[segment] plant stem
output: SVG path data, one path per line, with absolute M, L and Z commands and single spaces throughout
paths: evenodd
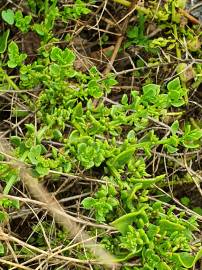
M 17 86 L 7 74 L 2 68 L 0 68 L 0 72 L 2 72 L 4 77 L 10 86 L 15 90 L 19 90 L 18 86 Z
M 45 9 L 44 7 L 45 11 L 45 15 L 47 15 L 49 6 L 49 1 L 47 0 L 45 0 Z
M 113 1 L 121 4 L 127 7 L 129 7 L 131 4 L 132 3 L 126 0 L 113 0 Z
M 175 23 L 173 26 L 174 35 L 176 40 L 176 53 L 177 57 L 181 60 L 182 55 L 181 57 L 181 51 L 179 47 L 178 39 L 177 26 Z
M 3 191 L 4 196 L 5 195 L 9 195 L 8 194 L 13 185 L 15 184 L 16 180 L 16 175 L 12 175 L 8 182 L 7 182 L 6 186 Z

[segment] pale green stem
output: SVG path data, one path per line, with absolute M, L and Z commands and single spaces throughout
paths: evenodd
M 178 58 L 181 59 L 182 55 L 181 57 L 181 51 L 179 47 L 178 39 L 177 26 L 175 23 L 173 26 L 174 35 L 176 40 L 176 53 Z
M 49 6 L 49 1 L 47 0 L 45 0 L 45 15 L 47 15 Z
M 5 195 L 8 195 L 11 188 L 12 188 L 16 181 L 16 177 L 14 174 L 9 180 L 6 185 L 6 186 L 3 191 L 4 196 Z
M 7 74 L 2 68 L 0 68 L 0 72 L 2 72 L 4 76 L 4 77 L 8 83 L 13 89 L 18 91 L 20 89 L 18 87 Z
M 132 3 L 126 0 L 115 0 L 113 1 L 121 4 L 127 7 L 129 7 L 131 4 Z
M 180 116 L 185 112 L 170 112 L 169 114 L 169 112 L 165 114 L 168 116 Z

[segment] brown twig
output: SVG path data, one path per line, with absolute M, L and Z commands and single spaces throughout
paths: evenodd
M 188 12 L 188 11 L 183 9 L 179 9 L 180 13 L 188 19 L 188 20 L 194 24 L 197 24 L 202 25 L 202 23 Z
M 130 6 L 129 5 L 129 10 L 128 14 L 125 19 L 122 25 L 122 32 L 120 38 L 119 36 L 115 45 L 113 53 L 109 62 L 107 65 L 107 66 L 103 73 L 106 75 L 107 74 L 110 72 L 113 66 L 115 60 L 117 56 L 119 50 L 124 39 L 125 33 L 127 29 L 130 18 L 131 15 L 136 8 L 137 2 L 137 0 L 133 0 Z

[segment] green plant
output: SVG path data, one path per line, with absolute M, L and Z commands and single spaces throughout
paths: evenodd
M 138 24 L 137 26 L 129 27 L 128 31 L 127 32 L 128 41 L 124 44 L 125 48 L 127 48 L 133 45 L 144 46 L 146 50 L 149 50 L 149 46 L 150 42 L 148 38 L 145 34 L 145 24 L 146 18 L 142 12 L 139 12 L 138 17 Z
M 86 209 L 95 209 L 96 213 L 96 219 L 99 221 L 103 221 L 107 218 L 109 220 L 113 219 L 114 213 L 119 213 L 120 217 L 112 222 L 111 225 L 118 229 L 121 234 L 118 238 L 119 240 L 119 245 L 115 245 L 115 252 L 119 261 L 124 261 L 137 256 L 141 255 L 143 267 L 136 269 L 180 269 L 184 267 L 183 269 L 189 269 L 200 257 L 202 255 L 200 250 L 194 257 L 188 253 L 193 249 L 189 244 L 192 238 L 191 230 L 197 230 L 197 225 L 194 219 L 185 220 L 183 219 L 184 213 L 181 213 L 179 218 L 173 213 L 174 207 L 167 212 L 163 208 L 160 202 L 154 203 L 149 202 L 149 199 L 144 191 L 137 196 L 132 192 L 133 196 L 128 196 L 130 193 L 130 189 L 128 185 L 127 195 L 121 190 L 121 197 L 113 187 L 101 187 L 94 198 L 87 198 L 83 200 L 83 204 Z M 120 204 L 114 196 L 121 198 L 123 209 L 118 210 L 117 206 Z M 114 240 L 112 238 L 110 243 L 109 241 L 107 246 L 110 250 L 112 245 L 114 245 Z M 124 210 L 128 211 L 126 205 L 130 206 L 131 212 L 126 214 L 122 214 Z M 129 204 L 124 201 L 129 197 L 133 202 Z M 139 186 L 135 191 L 143 189 Z M 109 200 L 111 195 L 113 200 L 114 201 Z
M 30 27 L 30 23 L 32 19 L 32 16 L 31 15 L 25 16 L 23 18 L 23 15 L 21 11 L 17 11 L 15 14 L 15 25 L 20 31 L 24 33 L 28 32 Z
M 58 8 L 56 5 L 57 1 L 53 1 L 51 5 L 46 5 L 45 8 L 45 18 L 43 22 L 39 23 L 34 23 L 32 27 L 33 30 L 43 39 L 44 43 L 50 41 L 53 36 L 52 32 L 50 31 L 53 29 L 55 21 L 59 16 L 60 15 L 59 12 Z
M 19 10 L 14 13 L 15 12 L 11 9 L 6 9 L 8 10 L 3 10 L 1 14 L 4 21 L 10 25 L 14 25 L 15 22 L 15 26 L 23 33 L 28 32 L 28 31 L 30 27 L 30 23 L 32 19 L 32 17 L 31 15 L 25 16 L 23 16 L 22 12 Z
M 181 207 L 186 206 L 186 213 L 172 205 L 173 194 L 167 196 L 164 190 L 158 191 L 160 187 L 168 192 L 168 186 L 197 182 L 198 174 L 191 176 L 185 166 L 190 166 L 194 169 L 201 168 L 195 161 L 200 149 L 202 135 L 200 119 L 196 120 L 189 116 L 187 106 L 195 111 L 191 104 L 199 108 L 197 88 L 201 82 L 202 66 L 197 59 L 201 58 L 200 45 L 200 27 L 189 24 L 182 26 L 182 17 L 178 11 L 184 7 L 185 1 L 169 0 L 162 5 L 157 1 L 149 1 L 144 7 L 137 5 L 129 22 L 125 41 L 120 50 L 129 55 L 136 71 L 126 70 L 123 78 L 120 73 L 103 75 L 100 67 L 91 67 L 84 73 L 78 70 L 75 65 L 76 55 L 69 47 L 74 43 L 74 30 L 79 36 L 78 25 L 82 24 L 82 36 L 86 34 L 87 23 L 82 22 L 82 17 L 91 13 L 91 3 L 93 11 L 99 6 L 100 1 L 84 1 L 78 0 L 66 5 L 55 0 L 38 1 L 28 0 L 27 4 L 33 15 L 24 16 L 20 9 L 14 12 L 10 9 L 2 11 L 2 18 L 9 28 L 3 32 L 0 38 L 1 65 L 0 72 L 0 89 L 5 97 L 2 104 L 11 97 L 11 90 L 14 94 L 9 122 L 6 118 L 11 108 L 2 106 L 2 125 L 13 124 L 10 140 L 14 149 L 12 154 L 20 161 L 25 163 L 36 178 L 47 183 L 48 188 L 60 199 L 65 198 L 65 207 L 70 195 L 74 200 L 74 193 L 91 192 L 82 202 L 78 213 L 86 216 L 90 213 L 92 222 L 99 223 L 98 228 L 87 226 L 90 232 L 103 246 L 114 254 L 124 270 L 179 270 L 193 268 L 201 256 L 201 244 L 194 241 L 199 228 L 195 217 L 188 217 L 188 207 L 192 209 L 192 198 L 181 197 Z M 30 244 L 42 249 L 70 245 L 66 232 L 54 227 L 49 218 L 36 224 L 35 219 L 28 223 L 33 234 L 29 240 Z M 41 44 L 33 60 L 19 50 L 17 41 L 13 41 L 15 26 L 23 33 L 34 31 Z M 11 168 L 5 158 L 1 156 L 0 171 L 2 191 L 3 195 L 16 194 L 15 186 L 19 188 L 19 171 Z M 13 209 L 21 211 L 19 202 L 5 198 L 0 199 L 0 222 L 8 222 L 8 214 Z M 91 262 L 94 256 L 88 252 L 83 252 L 82 245 L 72 245 L 61 255 L 78 257 L 81 263 Z M 113 6 L 112 2 L 116 2 L 129 7 L 131 3 L 125 0 L 105 2 L 104 11 L 113 13 L 117 6 Z M 115 40 L 108 28 L 107 35 L 102 35 L 100 42 L 103 48 Z M 101 46 L 93 40 L 97 37 L 94 26 L 89 32 L 92 37 L 92 52 Z M 26 248 L 22 249 L 11 243 L 16 254 L 34 255 Z M 132 79 L 134 89 L 123 88 L 118 86 Z M 106 22 L 105 13 L 104 17 L 97 14 L 102 25 L 97 25 L 101 31 Z M 7 255 L 10 249 L 6 249 L 3 243 L 0 247 L 0 255 Z M 67 205 L 73 213 L 75 205 L 79 208 L 79 200 L 75 204 Z M 201 215 L 201 207 L 194 207 L 194 211 Z M 167 74 L 177 75 L 168 82 Z M 117 26 L 110 21 L 106 21 L 112 29 Z M 103 269 L 103 265 L 92 265 L 96 269 Z M 68 189 L 75 182 L 79 187 Z M 185 64 L 180 55 L 188 57 Z M 68 36 L 64 37 L 64 29 L 68 30 Z M 106 234 L 104 228 L 110 229 Z M 195 63 L 190 67 L 193 58 Z M 27 206 L 23 204 L 22 211 Z
M 2 19 L 7 23 L 10 25 L 13 25 L 14 23 L 15 16 L 13 10 L 9 9 L 5 10 L 3 10 L 1 14 L 2 15 Z
M 168 83 L 167 87 L 168 89 L 168 96 L 170 104 L 175 107 L 179 107 L 185 104 L 185 102 L 184 97 L 185 97 L 187 93 L 186 92 L 187 90 L 181 87 L 180 79 L 178 78 L 175 79 Z
M 18 46 L 15 42 L 12 41 L 8 46 L 8 53 L 9 59 L 7 63 L 8 67 L 10 68 L 14 68 L 18 66 L 21 66 L 26 58 L 27 58 L 27 55 L 24 53 L 20 54 Z
M 91 11 L 87 6 L 88 2 L 91 2 L 89 1 L 76 0 L 72 6 L 65 6 L 62 12 L 62 16 L 63 20 L 76 19 L 78 19 L 82 15 L 86 15 L 90 13 Z
M 117 192 L 113 185 L 108 185 L 110 186 L 102 186 L 96 194 L 95 198 L 90 197 L 86 198 L 82 201 L 83 206 L 87 209 L 95 209 L 96 213 L 95 215 L 98 222 L 102 222 L 106 220 L 109 213 L 113 211 L 118 207 L 119 203 L 119 201 L 115 198 L 113 197 L 117 195 Z

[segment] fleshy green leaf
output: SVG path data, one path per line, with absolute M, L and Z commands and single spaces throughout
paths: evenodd
M 13 41 L 9 44 L 8 49 L 8 51 L 9 59 L 7 63 L 8 67 L 13 68 L 17 67 L 18 66 L 22 65 L 23 61 L 26 59 L 27 55 L 23 53 L 21 54 L 19 53 L 19 49 L 17 44 Z
M 144 210 L 143 208 L 138 211 L 129 213 L 129 214 L 124 215 L 117 219 L 112 222 L 111 225 L 115 227 L 117 229 L 123 234 L 126 234 L 128 230 L 128 228 L 135 220 L 138 215 L 141 215 Z
M 88 91 L 89 95 L 93 96 L 94 98 L 98 98 L 102 97 L 103 93 L 103 92 L 100 85 L 95 81 L 97 80 L 91 80 L 88 84 Z
M 38 162 L 37 158 L 40 156 L 42 149 L 40 145 L 35 145 L 37 146 L 34 146 L 31 148 L 29 153 L 28 154 L 29 160 L 30 158 L 31 163 L 36 165 Z
M 63 51 L 59 48 L 57 47 L 53 47 L 51 51 L 50 58 L 51 56 L 51 60 L 56 62 L 61 65 L 72 65 L 75 59 L 75 56 L 73 52 L 67 48 Z
M 16 146 L 20 146 L 21 142 L 21 138 L 17 136 L 11 136 L 10 140 L 12 144 L 14 144 Z
M 14 23 L 14 14 L 13 10 L 9 9 L 5 10 L 3 10 L 2 13 L 2 19 L 10 25 L 13 25 Z
M 112 162 L 112 166 L 113 166 L 117 169 L 121 168 L 122 167 L 127 164 L 129 160 L 130 160 L 134 153 L 135 149 L 134 147 L 133 147 L 129 149 L 124 151 L 121 153 L 116 157 L 114 159 Z
M 168 90 L 171 91 L 175 90 L 176 91 L 180 89 L 181 87 L 181 85 L 179 77 L 177 78 L 176 78 L 168 83 L 167 86 Z
M 38 164 L 35 169 L 38 174 L 42 177 L 48 175 L 49 173 L 49 168 L 45 167 L 41 164 Z
M 160 264 L 159 262 L 158 269 L 159 270 L 172 270 L 165 262 L 161 262 Z
M 0 37 L 0 53 L 4 53 L 6 51 L 8 38 L 10 33 L 10 29 L 7 30 L 3 32 L 3 33 Z
M 156 183 L 164 179 L 165 179 L 165 175 L 162 175 L 158 176 L 154 177 L 156 178 L 143 179 L 139 178 L 141 179 L 135 179 L 133 178 L 130 180 L 134 183 L 138 183 L 142 184 L 141 188 L 147 188 Z
M 35 126 L 32 124 L 25 124 L 26 127 L 28 132 L 31 134 L 33 134 L 35 131 Z
M 95 199 L 91 197 L 89 197 L 85 198 L 82 202 L 82 206 L 83 205 L 85 209 L 89 209 L 93 208 L 93 207 L 95 203 Z
M 185 227 L 183 225 L 175 223 L 165 219 L 161 219 L 159 223 L 160 223 L 160 227 L 162 232 L 163 232 L 167 231 L 171 233 L 177 231 L 184 231 L 185 229 Z
M 72 116 L 73 119 L 77 117 L 82 117 L 83 113 L 82 103 L 80 101 L 76 106 L 73 111 Z
M 179 129 L 179 123 L 177 119 L 171 126 L 171 130 L 172 134 L 174 134 L 175 135 Z
M 182 266 L 188 269 L 192 268 L 196 263 L 202 256 L 202 249 L 200 249 L 198 253 L 194 256 L 189 254 L 190 253 L 185 252 L 177 253 L 178 254 L 173 254 L 173 257 L 177 262 L 178 263 Z
M 143 88 L 143 99 L 146 101 L 150 102 L 154 102 L 156 98 L 160 91 L 160 86 L 155 84 L 147 84 L 149 85 L 145 85 Z

